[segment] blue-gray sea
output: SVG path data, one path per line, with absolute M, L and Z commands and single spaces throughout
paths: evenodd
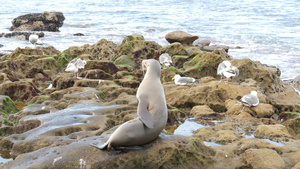
M 45 37 L 42 39 L 46 46 L 50 45 L 62 51 L 71 46 L 80 46 L 86 44 L 93 44 L 104 38 L 119 44 L 125 36 L 135 33 L 142 34 L 146 40 L 154 41 L 163 46 L 168 44 L 164 37 L 168 33 L 172 31 L 179 30 L 185 31 L 191 34 L 199 36 L 199 40 L 207 39 L 216 45 L 226 45 L 230 47 L 229 54 L 236 58 L 249 58 L 270 65 L 274 65 L 280 68 L 282 72 L 281 79 L 288 79 L 293 78 L 300 74 L 300 14 L 299 12 L 300 0 L 187 0 L 113 0 L 53 0 L 49 1 L 43 0 L 0 0 L 1 5 L 0 16 L 0 33 L 5 32 L 9 32 L 8 28 L 12 25 L 11 21 L 18 16 L 30 13 L 41 13 L 45 11 L 52 12 L 56 11 L 63 12 L 65 19 L 64 24 L 57 33 L 45 32 Z M 18 47 L 32 46 L 29 42 L 10 38 L 0 38 L 0 44 L 5 45 L 0 48 L 0 52 L 8 52 L 13 50 Z M 75 33 L 82 33 L 86 36 L 77 37 L 72 35 Z M 243 49 L 234 49 L 238 46 Z

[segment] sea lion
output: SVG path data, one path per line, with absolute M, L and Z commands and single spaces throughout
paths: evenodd
M 165 126 L 167 122 L 168 115 L 166 101 L 163 87 L 160 80 L 161 68 L 160 63 L 154 59 L 142 60 L 142 66 L 147 68 L 147 70 L 143 80 L 138 88 L 136 96 L 138 100 L 138 104 L 137 111 L 138 117 L 123 124 L 116 129 L 105 144 L 97 148 L 102 149 L 107 149 L 109 151 L 111 147 L 116 148 L 124 146 L 135 146 L 144 144 L 149 142 L 157 138 Z

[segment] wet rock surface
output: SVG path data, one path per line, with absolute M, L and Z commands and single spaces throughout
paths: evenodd
M 12 21 L 13 26 L 9 29 L 12 31 L 45 31 L 58 32 L 60 27 L 63 25 L 63 21 L 65 20 L 63 13 L 59 12 L 46 12 L 46 11 L 43 13 L 33 13 L 20 16 L 16 18 Z
M 201 50 L 202 46 L 209 46 L 209 42 L 205 41 L 192 46 L 193 39 L 182 41 L 178 41 L 163 47 L 154 42 L 146 41 L 142 35 L 133 34 L 126 36 L 120 46 L 104 39 L 95 44 L 71 47 L 61 52 L 52 47 L 24 48 L 18 48 L 14 51 L 1 57 L 0 62 L 1 69 L 0 74 L 1 113 L 0 126 L 0 151 L 8 151 L 14 160 L 0 164 L 0 168 L 181 168 L 295 168 L 299 166 L 298 158 L 300 154 L 299 125 L 300 97 L 292 87 L 297 87 L 298 81 L 286 83 L 280 79 L 280 70 L 273 66 L 263 65 L 248 59 L 235 59 L 227 54 L 224 49 L 215 49 L 210 52 Z M 102 145 L 120 124 L 137 117 L 137 100 L 135 95 L 138 87 L 143 78 L 143 72 L 141 68 L 141 61 L 150 58 L 158 59 L 159 55 L 165 52 L 169 53 L 172 57 L 174 65 L 161 71 L 161 79 L 165 92 L 169 116 L 167 126 L 157 139 L 144 145 L 124 148 L 120 150 L 102 151 L 90 145 Z M 241 74 L 225 83 L 220 83 L 216 72 L 218 64 L 225 60 L 230 60 L 233 65 L 239 68 Z M 87 64 L 78 73 L 79 77 L 64 71 L 68 63 L 76 57 L 86 60 Z M 257 91 L 260 104 L 255 107 L 245 107 L 237 101 L 253 90 Z M 189 86 L 176 86 L 172 80 L 175 74 L 197 78 L 202 80 Z M 172 134 L 183 125 L 193 125 L 188 127 L 189 137 L 184 133 Z

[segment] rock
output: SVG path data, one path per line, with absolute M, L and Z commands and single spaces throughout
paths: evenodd
M 107 73 L 111 75 L 115 74 L 118 70 L 119 71 L 118 67 L 112 62 L 110 61 L 94 60 L 88 60 L 83 71 L 90 70 L 92 70 L 97 69 L 102 70 Z
M 0 120 L 0 131 L 4 131 L 3 130 L 2 126 L 4 123 L 4 127 L 10 123 L 8 119 L 8 118 L 10 114 L 14 114 L 18 112 L 19 110 L 9 96 L 1 95 L 0 96 L 0 111 L 1 115 Z M 4 133 L 2 132 L 2 137 Z
M 275 110 L 273 106 L 269 104 L 260 103 L 258 106 L 252 107 L 248 107 L 246 106 L 243 111 L 248 113 L 252 116 L 258 118 L 268 118 L 272 116 L 275 112 Z M 243 109 L 243 105 L 235 101 L 235 104 L 233 105 L 229 105 L 228 108 L 228 112 L 227 110 L 226 114 L 234 115 L 237 115 L 241 113 L 240 111 Z
M 280 169 L 284 169 L 286 168 L 285 163 L 282 158 L 278 155 L 276 151 L 268 149 L 249 149 L 245 151 L 245 157 L 246 161 L 252 168 L 257 169 L 273 169 L 275 168 Z
M 208 105 L 213 111 L 218 112 L 225 112 L 232 106 L 226 106 L 224 101 L 231 99 L 235 100 L 235 103 L 243 96 L 253 90 L 253 88 L 231 84 L 220 83 L 216 81 L 210 81 L 212 82 L 201 83 L 201 85 L 181 86 L 177 86 L 174 84 L 168 84 L 164 85 L 166 96 L 167 103 L 175 107 L 186 108 L 190 109 L 196 105 Z M 260 102 L 265 104 L 266 100 L 262 94 L 259 94 Z M 269 109 L 262 113 L 268 114 L 270 110 Z M 238 111 L 242 109 L 242 105 L 238 105 L 240 106 Z
M 291 168 L 297 164 L 298 162 L 299 164 L 300 155 L 300 151 L 293 151 L 295 152 L 290 152 L 282 154 L 282 157 L 286 164 L 287 168 Z
M 117 65 L 126 65 L 132 67 L 137 67 L 137 64 L 139 63 L 134 62 L 130 57 L 126 55 L 123 55 L 119 57 L 113 62 Z
M 195 119 L 212 119 L 215 114 L 216 116 L 216 114 L 209 106 L 205 105 L 197 105 L 199 106 L 195 106 L 191 109 L 190 114 L 191 115 L 195 117 Z
M 217 77 L 217 68 L 219 64 L 220 63 L 226 59 L 220 55 L 213 53 L 203 53 L 196 55 L 194 58 L 184 63 L 183 67 L 185 70 L 185 72 L 184 72 L 186 76 L 197 78 L 201 78 L 207 76 Z
M 65 89 L 71 87 L 73 87 L 74 83 L 75 85 L 76 78 L 62 75 L 57 75 L 53 80 L 53 87 L 57 89 L 55 90 L 60 90 Z
M 44 32 L 36 32 L 34 33 L 30 32 L 26 32 L 22 31 L 20 32 L 16 31 L 14 32 L 4 33 L 0 34 L 0 37 L 10 38 L 13 37 L 17 37 L 15 38 L 22 36 L 25 38 L 19 40 L 29 40 L 29 36 L 32 34 L 35 34 L 39 36 L 39 38 L 44 37 Z M 0 46 L 1 48 L 1 43 Z
M 267 67 L 259 65 L 249 59 L 235 59 L 231 61 L 232 65 L 237 67 L 239 70 L 239 76 L 235 77 L 233 80 L 235 81 L 242 82 L 246 79 L 252 79 L 256 81 L 259 88 L 261 92 L 262 92 L 268 96 L 275 93 L 282 91 L 283 91 L 283 84 L 280 78 L 274 71 L 270 71 Z
M 112 60 L 112 58 L 114 55 L 114 50 L 118 46 L 111 41 L 107 41 L 106 39 L 101 39 L 100 41 L 95 44 L 88 47 L 87 46 L 87 50 L 91 55 L 92 59 L 90 60 Z
M 209 168 L 215 161 L 211 159 L 215 152 L 212 149 L 207 147 L 200 141 L 194 138 L 192 139 L 188 139 L 181 136 L 161 136 L 157 139 L 149 144 L 143 145 L 141 149 L 127 151 L 123 151 L 120 153 L 111 153 L 97 149 L 88 144 L 104 139 L 98 136 L 99 137 L 93 137 L 81 140 L 81 141 L 63 145 L 59 147 L 51 147 L 49 146 L 39 150 L 19 156 L 12 162 L 5 163 L 2 167 L 3 169 L 12 168 L 20 168 L 21 166 L 27 168 L 50 168 L 54 166 L 57 168 L 80 168 L 80 166 L 89 166 L 92 168 L 136 168 L 140 167 L 145 168 L 193 168 Z M 86 165 L 80 165 L 78 158 L 83 160 Z M 25 163 L 25 161 L 32 161 L 32 163 Z M 38 158 L 38 160 L 33 160 L 34 158 Z
M 293 167 L 291 168 L 293 169 L 300 169 L 300 162 L 299 162 Z
M 124 44 L 131 41 L 139 40 L 143 40 L 144 41 L 145 40 L 143 36 L 143 35 L 138 34 L 134 33 L 135 34 L 129 35 L 127 36 L 123 39 L 122 44 Z
M 264 138 L 271 139 L 277 141 L 283 141 L 288 140 L 293 138 L 294 137 L 290 135 L 287 129 L 284 125 L 278 124 L 274 125 L 258 125 L 257 129 L 255 130 L 254 135 L 257 138 Z
M 169 33 L 165 36 L 165 39 L 170 43 L 178 42 L 182 44 L 184 46 L 192 46 L 193 42 L 198 39 L 198 36 L 192 35 L 189 34 L 183 31 L 174 31 Z
M 171 57 L 175 55 L 181 55 L 188 56 L 188 52 L 187 52 L 182 44 L 177 42 L 175 42 L 173 43 L 168 45 L 160 49 L 159 48 L 159 53 L 168 53 Z
M 200 47 L 201 48 L 205 46 L 209 46 L 211 42 L 210 40 L 204 39 L 205 40 L 200 40 L 195 42 L 195 46 Z
M 187 60 L 188 62 L 189 57 L 184 55 L 174 55 L 172 58 L 173 65 L 177 68 L 179 69 L 183 67 L 183 65 Z
M 12 21 L 13 26 L 9 29 L 12 31 L 44 31 L 59 32 L 59 26 L 60 28 L 63 24 L 63 22 L 65 19 L 64 15 L 60 12 L 45 12 L 43 13 L 33 13 L 20 16 L 16 18 Z
M 286 125 L 286 127 L 290 134 L 299 139 L 300 139 L 300 117 L 296 117 L 298 118 L 290 119 L 282 123 L 285 127 Z
M 118 58 L 123 55 L 127 55 L 130 59 L 136 63 L 136 67 L 135 68 L 139 69 L 141 64 L 140 64 L 144 59 L 157 58 L 159 57 L 159 53 L 157 52 L 161 47 L 161 45 L 160 45 L 155 42 L 151 41 L 139 40 L 143 38 L 128 38 L 126 37 L 127 40 L 123 40 L 123 43 L 116 48 L 114 52 L 114 56 L 112 57 L 112 61 L 114 61 Z
M 25 101 L 29 100 L 33 97 L 39 95 L 40 92 L 32 82 L 24 80 L 20 81 L 16 81 L 12 82 L 8 81 L 5 82 L 0 84 L 0 94 L 9 96 L 12 100 L 17 101 L 15 100 L 23 101 L 21 100 Z
M 229 47 L 228 46 L 220 45 L 221 46 L 216 45 L 212 45 L 210 46 L 204 46 L 200 48 L 201 50 L 209 52 L 212 52 L 216 50 L 220 50 L 221 49 L 222 50 L 223 48 L 226 52 L 227 53 L 228 53 Z

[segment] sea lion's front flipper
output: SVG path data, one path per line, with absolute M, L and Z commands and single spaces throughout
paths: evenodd
M 143 97 L 139 97 L 138 99 L 139 103 L 138 104 L 137 113 L 139 118 L 147 127 L 152 129 L 154 124 L 154 120 L 151 114 L 148 110 L 148 104 L 147 100 L 142 98 Z

